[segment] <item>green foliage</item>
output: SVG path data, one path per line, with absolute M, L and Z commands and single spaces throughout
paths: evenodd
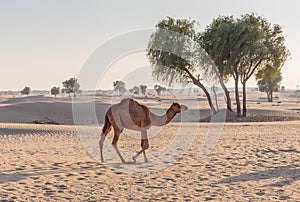
M 155 89 L 159 97 L 161 94 L 161 92 L 166 91 L 166 88 L 162 86 L 158 85 L 154 85 L 154 89 Z
M 116 80 L 118 81 L 113 82 L 113 86 L 115 91 L 118 91 L 119 95 L 121 95 L 126 92 L 126 90 L 125 83 L 122 81 L 120 81 Z
M 282 82 L 282 75 L 280 69 L 281 68 L 274 68 L 270 66 L 268 66 L 264 69 L 259 71 L 256 76 L 257 82 L 259 89 L 261 92 L 265 92 L 267 93 L 268 101 L 271 102 L 273 101 L 273 92 L 278 92 L 280 85 L 281 80 Z
M 239 114 L 240 109 L 238 87 L 240 81 L 243 85 L 243 115 L 246 115 L 246 82 L 254 75 L 267 66 L 276 67 L 281 67 L 289 56 L 289 53 L 284 43 L 284 38 L 282 32 L 282 28 L 278 25 L 272 25 L 263 17 L 252 14 L 241 15 L 241 18 L 234 18 L 231 16 L 221 16 L 214 20 L 206 29 L 203 33 L 199 34 L 197 39 L 201 45 L 207 52 L 213 60 L 217 67 L 220 78 L 220 82 L 224 81 L 225 83 L 231 77 L 235 79 L 237 110 Z
M 144 95 L 146 95 L 146 91 L 147 87 L 146 85 L 140 85 L 141 93 Z
M 241 77 L 241 83 L 245 82 L 251 77 L 267 66 L 276 68 L 282 66 L 285 62 L 289 56 L 289 52 L 284 44 L 285 40 L 283 35 L 281 26 L 276 24 L 272 25 L 264 18 L 257 16 L 253 14 L 246 14 L 236 21 L 245 29 L 244 38 L 244 45 L 240 48 L 241 53 L 239 59 L 240 59 L 239 68 L 239 73 Z
M 60 92 L 60 88 L 58 87 L 52 87 L 51 90 L 51 95 L 55 95 L 56 98 L 56 94 L 57 96 Z
M 25 87 L 21 92 L 21 94 L 24 94 L 29 95 L 31 91 L 30 87 Z
M 224 17 L 221 16 L 216 19 L 214 19 L 212 23 L 208 25 L 203 33 L 198 33 L 197 40 L 201 46 L 208 54 L 214 62 L 217 68 L 215 73 L 219 75 L 221 79 L 225 82 L 231 77 L 234 71 L 233 70 L 236 64 L 236 58 L 238 54 L 241 43 L 239 39 L 243 31 L 235 22 L 234 18 L 232 16 Z
M 261 70 L 266 67 L 271 68 L 281 68 L 287 59 L 289 55 L 289 53 L 284 43 L 285 42 L 281 27 L 278 25 L 272 25 L 265 19 L 259 16 L 252 14 L 246 14 L 236 21 L 244 27 L 246 31 L 244 35 L 245 36 L 244 43 L 245 45 L 240 49 L 241 53 L 239 60 L 238 73 L 239 71 L 241 83 L 243 84 L 243 116 L 246 116 L 246 83 L 252 76 L 256 74 Z M 281 75 L 277 74 L 276 81 L 272 81 L 271 83 L 267 82 L 268 85 L 274 82 L 277 83 L 281 80 Z M 268 95 L 270 101 L 272 101 L 272 94 L 274 89 L 270 89 Z M 259 84 L 261 85 L 265 82 L 263 81 Z
M 227 107 L 231 110 L 231 101 L 230 96 L 225 84 L 232 77 L 235 81 L 235 89 L 237 108 L 237 114 L 240 115 L 241 111 L 239 95 L 239 83 L 241 82 L 243 86 L 243 115 L 246 116 L 246 84 L 249 79 L 267 66 L 274 68 L 281 68 L 289 56 L 281 26 L 276 24 L 272 25 L 263 17 L 252 14 L 247 14 L 237 18 L 230 16 L 219 16 L 207 27 L 203 33 L 197 33 L 195 30 L 195 21 L 183 19 L 174 19 L 170 17 L 161 21 L 156 25 L 156 29 L 149 41 L 147 52 L 147 56 L 150 62 L 154 66 L 152 73 L 154 78 L 170 85 L 176 82 L 185 84 L 192 83 L 200 87 L 206 95 L 210 106 L 213 109 L 211 98 L 205 87 L 200 81 L 206 78 L 213 80 L 219 80 L 227 99 Z M 203 53 L 202 48 L 208 53 L 214 64 Z M 202 75 L 200 80 L 200 70 Z
M 80 85 L 77 79 L 75 78 L 71 78 L 63 82 L 62 83 L 65 88 L 65 90 L 64 88 L 65 92 L 69 94 L 69 97 L 72 92 L 74 96 L 74 97 L 77 95 L 75 94 L 80 92 L 79 88 L 80 90 Z
M 197 71 L 186 59 L 193 59 L 190 55 L 190 51 L 191 47 L 189 45 L 193 39 L 195 35 L 195 30 L 194 28 L 195 22 L 184 19 L 178 19 L 176 20 L 170 17 L 166 17 L 168 18 L 159 22 L 156 26 L 156 31 L 152 35 L 148 43 L 147 56 L 150 62 L 154 67 L 152 73 L 153 77 L 160 81 L 167 83 L 169 86 L 177 82 L 185 84 L 191 82 L 191 78 L 189 76 L 186 71 L 187 69 L 191 74 Z

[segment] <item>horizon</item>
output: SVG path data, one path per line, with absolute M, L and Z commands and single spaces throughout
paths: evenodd
M 300 4 L 298 1 L 253 1 L 240 5 L 237 0 L 231 0 L 226 2 L 215 0 L 210 2 L 200 1 L 187 1 L 117 2 L 108 2 L 90 1 L 88 5 L 82 1 L 46 1 L 40 2 L 33 0 L 15 2 L 0 2 L 0 9 L 1 13 L 0 24 L 3 29 L 0 39 L 1 45 L 0 50 L 1 56 L 0 65 L 1 69 L 0 82 L 0 91 L 7 90 L 22 90 L 26 85 L 33 89 L 49 89 L 54 86 L 62 86 L 63 81 L 72 77 L 77 78 L 83 65 L 91 54 L 102 44 L 123 33 L 145 28 L 154 29 L 156 24 L 167 16 L 171 16 L 175 18 L 182 18 L 193 19 L 199 22 L 201 31 L 219 15 L 232 15 L 236 17 L 248 13 L 256 13 L 263 16 L 272 24 L 282 25 L 287 47 L 292 55 L 283 67 L 283 80 L 280 84 L 287 89 L 296 89 L 300 82 L 298 78 L 300 70 L 296 68 L 300 65 L 300 60 L 297 56 L 300 52 L 300 42 L 298 38 L 300 30 L 296 25 L 300 15 L 297 9 Z M 139 85 L 142 79 L 146 83 L 154 83 L 151 79 L 151 67 L 145 57 L 145 52 L 131 53 L 121 58 L 117 58 L 116 62 L 109 67 L 113 70 L 105 80 L 99 83 L 99 87 L 106 89 L 112 89 L 112 81 L 127 79 L 128 89 L 134 85 Z M 136 70 L 141 67 L 148 67 L 147 72 L 137 73 Z M 253 78 L 248 84 L 248 88 L 257 85 Z M 155 8 L 159 3 L 160 9 Z M 132 72 L 134 76 L 128 77 Z M 229 82 L 228 87 L 232 86 Z

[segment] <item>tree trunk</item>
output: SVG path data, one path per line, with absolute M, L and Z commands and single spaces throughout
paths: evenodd
M 270 92 L 267 92 L 267 96 L 268 102 L 271 102 Z
M 273 92 L 271 90 L 270 95 L 270 102 L 273 102 Z
M 246 117 L 247 113 L 247 109 L 245 108 L 247 108 L 246 103 L 246 81 L 245 81 L 242 83 L 243 87 L 243 111 L 242 116 Z
M 241 115 L 241 109 L 239 95 L 238 82 L 239 84 L 239 79 L 238 76 L 235 80 L 235 95 L 236 99 L 237 111 L 237 116 L 240 117 Z
M 229 92 L 224 83 L 223 79 L 219 77 L 219 81 L 221 85 L 221 86 L 223 89 L 226 97 L 227 109 L 231 111 L 233 111 L 232 109 L 231 100 Z
M 217 94 L 215 90 L 215 86 L 212 87 L 212 88 L 215 98 L 215 102 L 217 109 L 218 112 L 219 110 L 218 103 L 218 99 Z
M 217 113 L 217 112 L 214 106 L 213 105 L 210 94 L 209 93 L 203 84 L 202 84 L 198 81 L 194 81 L 194 84 L 201 88 L 204 92 L 206 96 L 210 107 L 214 115 L 215 114 Z
M 188 69 L 184 68 L 183 69 L 188 75 L 192 80 L 194 82 L 192 83 L 199 87 L 203 90 L 206 96 L 210 107 L 214 115 L 215 114 L 217 113 L 217 112 L 213 105 L 210 94 L 209 93 L 206 89 L 204 85 L 198 80 L 200 79 L 196 79 L 191 73 Z

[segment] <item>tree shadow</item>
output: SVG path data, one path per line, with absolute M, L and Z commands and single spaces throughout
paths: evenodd
M 218 184 L 222 184 L 239 182 L 256 181 L 275 178 L 284 178 L 283 180 L 278 179 L 280 180 L 278 182 L 270 184 L 263 186 L 283 186 L 291 184 L 296 181 L 300 179 L 300 169 L 299 165 L 289 165 L 287 166 L 283 166 L 277 167 L 273 169 L 262 171 L 244 174 L 227 178 L 216 183 Z

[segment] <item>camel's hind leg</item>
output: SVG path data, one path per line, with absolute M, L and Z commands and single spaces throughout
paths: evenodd
M 103 147 L 104 141 L 107 135 L 110 131 L 112 127 L 107 115 L 105 117 L 105 122 L 102 130 L 101 137 L 99 141 L 100 154 L 101 162 L 104 162 L 103 151 Z
M 106 135 L 103 133 L 101 133 L 101 137 L 99 142 L 100 154 L 101 162 L 104 162 L 103 151 L 103 146 Z

